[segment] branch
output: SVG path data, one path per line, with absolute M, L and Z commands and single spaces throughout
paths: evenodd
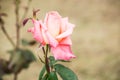
M 14 75 L 14 80 L 18 80 L 17 79 L 18 74 L 16 72 Z
M 15 0 L 15 8 L 16 20 L 16 49 L 19 48 L 19 42 L 20 34 L 20 30 L 19 17 L 19 10 L 20 0 Z
M 27 5 L 25 8 L 25 10 L 21 20 L 20 19 L 20 23 L 22 23 L 24 19 L 27 15 L 30 5 L 30 4 L 32 0 L 28 0 Z
M 7 38 L 14 48 L 15 48 L 15 45 L 13 41 L 7 32 L 4 26 L 4 22 L 2 18 L 0 16 L 0 20 L 1 28 L 3 32 Z

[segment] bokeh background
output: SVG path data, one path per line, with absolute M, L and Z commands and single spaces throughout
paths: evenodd
M 119 44 L 120 36 L 120 0 L 32 0 L 29 11 L 27 17 L 31 17 L 32 15 L 32 10 L 35 9 L 40 9 L 40 12 L 36 14 L 39 19 L 43 19 L 45 15 L 46 12 L 53 11 L 53 10 L 57 11 L 64 17 L 69 17 L 69 21 L 72 23 L 76 25 L 76 26 L 71 37 L 73 42 L 72 50 L 77 57 L 76 59 L 73 59 L 71 63 L 64 63 L 64 66 L 65 65 L 72 69 L 77 75 L 79 79 L 80 80 L 120 80 L 120 42 Z M 6 29 L 11 36 L 14 41 L 15 41 L 15 18 L 14 9 L 15 9 L 13 0 L 0 0 L 0 3 L 1 7 L 0 12 L 4 12 L 7 13 L 8 17 L 4 17 Z M 42 66 L 43 66 L 39 60 L 31 64 L 29 68 L 24 70 L 19 74 L 18 79 L 19 80 L 37 80 L 40 71 Z M 7 60 L 9 59 L 9 54 L 5 51 L 12 49 L 12 46 L 4 35 L 2 31 L 0 29 L 0 58 L 3 58 Z M 28 40 L 33 40 L 31 33 L 27 33 L 27 29 L 32 26 L 31 22 L 28 22 L 26 26 L 21 29 L 21 38 L 25 38 Z M 42 54 L 41 52 L 37 52 L 38 48 L 38 45 L 37 45 L 30 47 L 26 47 L 32 50 L 34 52 L 35 56 Z M 27 4 L 27 0 L 21 0 L 20 16 L 21 14 L 22 16 L 24 9 L 23 9 L 26 4 Z M 4 80 L 11 80 L 13 79 L 13 75 L 6 75 L 5 77 L 4 75 Z

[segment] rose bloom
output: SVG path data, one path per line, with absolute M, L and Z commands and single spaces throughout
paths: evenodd
M 70 36 L 72 33 L 74 26 L 74 25 L 68 22 L 68 18 L 62 18 L 59 14 L 59 13 L 55 11 L 52 11 L 48 13 L 47 12 L 44 22 L 33 19 L 32 20 L 33 23 L 34 25 L 35 26 L 27 30 L 30 32 L 32 32 L 33 35 L 35 40 L 39 42 L 43 45 L 49 44 L 51 48 L 51 50 L 56 60 L 70 60 L 71 58 L 75 58 L 75 57 L 72 52 L 71 49 L 72 42 L 71 41 Z

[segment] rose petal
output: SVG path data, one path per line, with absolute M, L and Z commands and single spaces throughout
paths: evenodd
M 71 58 L 75 58 L 75 57 L 72 52 L 70 46 L 64 45 L 59 45 L 56 47 L 51 47 L 51 50 L 56 60 L 70 60 Z
M 32 19 L 32 21 L 34 25 L 35 26 L 29 29 L 28 28 L 28 32 L 32 32 L 33 36 L 35 40 L 41 43 L 44 43 L 44 38 L 43 40 L 42 31 L 41 33 L 42 29 L 41 26 L 42 28 L 41 23 L 42 25 L 41 21 L 39 21 Z
M 26 31 L 34 33 L 34 27 L 30 28 Z
M 66 31 L 67 29 L 68 18 L 66 17 L 67 18 L 62 18 L 62 24 L 60 28 L 61 32 L 62 33 Z
M 54 38 L 52 37 L 48 31 L 45 32 L 48 42 L 48 44 L 49 44 L 54 47 L 56 47 L 58 45 L 58 41 Z
M 56 35 L 56 39 L 59 39 L 64 38 L 71 35 L 73 31 L 73 29 L 75 25 L 70 23 L 67 23 L 66 27 L 67 25 L 67 27 L 66 31 L 57 36 Z
M 60 15 L 56 12 L 55 11 L 51 11 L 53 12 L 49 12 L 48 15 L 47 13 L 45 19 L 45 23 L 48 29 L 48 30 L 53 37 L 55 37 L 60 33 L 61 19 Z
M 71 41 L 70 37 L 65 37 L 67 38 L 63 38 L 59 43 L 60 44 L 64 45 L 62 44 L 67 45 L 72 45 L 72 41 Z

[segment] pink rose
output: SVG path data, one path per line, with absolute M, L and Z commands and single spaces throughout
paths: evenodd
M 34 38 L 42 44 L 44 45 L 46 44 L 50 44 L 51 48 L 51 50 L 55 58 L 55 59 L 62 60 L 70 60 L 71 58 L 75 58 L 75 57 L 72 52 L 71 49 L 72 42 L 71 41 L 70 36 L 72 33 L 74 26 L 74 25 L 68 22 L 68 18 L 62 18 L 56 11 L 52 11 L 48 13 L 47 13 L 43 24 L 41 21 L 34 20 L 33 18 L 33 21 L 34 27 L 28 30 L 29 31 L 33 33 Z

